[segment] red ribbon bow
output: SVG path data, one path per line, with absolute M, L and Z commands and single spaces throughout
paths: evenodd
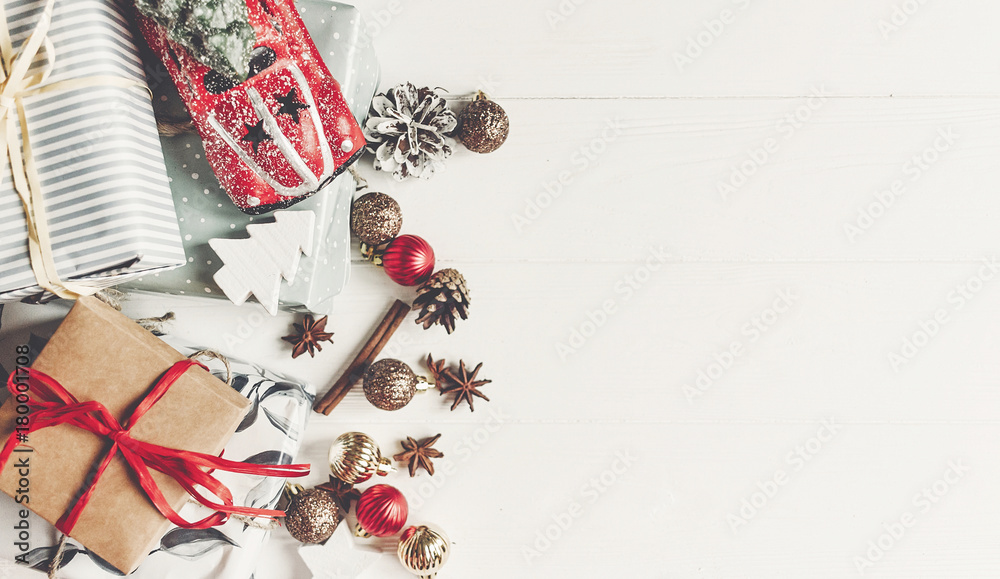
M 301 477 L 309 473 L 309 465 L 259 465 L 237 462 L 197 452 L 173 449 L 138 440 L 131 436 L 130 430 L 137 422 L 166 392 L 185 371 L 195 365 L 208 369 L 194 360 L 183 360 L 174 364 L 154 386 L 152 390 L 140 403 L 123 427 L 101 403 L 94 401 L 80 402 L 52 377 L 30 368 L 20 368 L 8 378 L 7 389 L 16 396 L 15 375 L 23 390 L 25 371 L 32 398 L 28 403 L 31 412 L 27 433 L 61 424 L 70 424 L 111 440 L 112 446 L 97 468 L 95 475 L 74 506 L 59 519 L 55 527 L 65 534 L 70 534 L 91 497 L 98 481 L 114 456 L 119 452 L 138 477 L 141 487 L 160 513 L 179 527 L 200 529 L 222 524 L 233 514 L 251 517 L 277 518 L 285 515 L 284 511 L 234 506 L 232 493 L 226 486 L 209 474 L 212 469 L 261 476 Z M 171 477 L 201 504 L 214 510 L 213 514 L 193 523 L 183 519 L 166 501 L 148 469 L 154 469 Z M 0 455 L 0 471 L 5 466 L 15 448 L 20 444 L 18 437 L 23 431 L 14 430 L 8 439 Z M 214 502 L 196 488 L 202 487 L 222 502 Z

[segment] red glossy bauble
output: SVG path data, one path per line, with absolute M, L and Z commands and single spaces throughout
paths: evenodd
M 387 275 L 397 283 L 406 286 L 413 286 L 421 284 L 432 275 L 435 264 L 435 258 L 433 249 L 423 238 L 413 235 L 403 235 L 394 239 L 387 247 L 381 257 L 383 266 Z
M 379 484 L 371 487 L 363 492 L 357 502 L 356 511 L 359 526 L 362 535 L 366 534 L 381 537 L 385 537 L 395 534 L 405 525 L 408 515 L 408 504 L 401 492 L 394 487 L 384 484 Z

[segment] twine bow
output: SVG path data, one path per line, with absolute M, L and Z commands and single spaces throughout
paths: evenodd
M 154 386 L 123 426 L 101 403 L 94 401 L 80 402 L 54 379 L 42 372 L 27 367 L 9 376 L 6 388 L 17 397 L 17 384 L 25 385 L 25 372 L 31 396 L 27 404 L 31 412 L 26 434 L 45 428 L 62 424 L 72 425 L 110 440 L 112 444 L 77 501 L 57 522 L 56 528 L 66 534 L 70 534 L 88 503 L 100 478 L 114 456 L 120 454 L 136 476 L 143 490 L 161 514 L 179 527 L 200 529 L 222 524 L 232 515 L 275 519 L 286 515 L 283 511 L 235 506 L 231 491 L 209 473 L 214 470 L 261 476 L 301 477 L 309 473 L 309 464 L 277 465 L 260 465 L 232 461 L 198 452 L 173 449 L 132 438 L 130 430 L 184 372 L 193 366 L 205 367 L 198 362 L 188 359 L 174 364 Z M 150 473 L 150 469 L 166 474 L 180 484 L 198 503 L 213 510 L 212 514 L 194 522 L 183 519 L 167 502 Z M 14 430 L 0 453 L 0 471 L 5 466 L 25 431 Z M 219 500 L 213 501 L 200 491 L 199 486 Z
M 0 99 L 0 158 L 9 158 L 15 189 L 21 200 L 26 218 L 30 263 L 39 286 L 60 297 L 71 299 L 96 293 L 101 287 L 85 281 L 64 281 L 60 279 L 55 263 L 40 183 L 29 141 L 23 98 L 50 92 L 109 86 L 126 88 L 139 87 L 149 91 L 143 84 L 127 78 L 100 75 L 45 84 L 54 67 L 56 54 L 54 45 L 48 37 L 55 0 L 46 0 L 38 22 L 18 50 L 14 50 L 2 2 L 0 2 Z M 28 76 L 29 68 L 44 46 L 45 63 L 40 72 Z M 20 123 L 20 133 L 15 118 L 15 113 Z

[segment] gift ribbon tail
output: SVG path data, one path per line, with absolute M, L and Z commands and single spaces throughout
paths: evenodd
M 58 530 L 67 535 L 70 535 L 75 527 L 84 509 L 89 502 L 97 485 L 91 484 L 84 490 L 71 509 L 63 514 L 55 525 Z M 115 454 L 118 449 L 118 445 L 116 442 L 109 450 L 91 478 L 96 481 L 100 478 L 110 463 Z

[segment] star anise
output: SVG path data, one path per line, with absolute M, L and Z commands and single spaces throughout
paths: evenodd
M 443 387 L 447 380 L 448 380 L 444 373 L 445 371 L 445 360 L 441 359 L 436 361 L 432 358 L 431 354 L 428 354 L 425 363 L 432 375 L 435 385 L 439 388 Z
M 327 341 L 332 343 L 333 332 L 326 332 L 325 327 L 328 319 L 327 315 L 315 321 L 312 315 L 306 314 L 301 324 L 293 323 L 295 333 L 281 339 L 293 345 L 292 358 L 296 358 L 307 351 L 311 357 L 315 357 L 315 351 L 322 351 L 320 342 Z
M 454 410 L 463 400 L 467 401 L 470 407 L 470 411 L 474 411 L 473 400 L 473 395 L 489 401 L 488 397 L 478 391 L 478 387 L 493 382 L 490 380 L 476 380 L 476 376 L 481 368 L 483 364 L 477 365 L 470 375 L 463 361 L 460 360 L 460 370 L 458 376 L 449 368 L 444 370 L 444 374 L 452 383 L 441 387 L 441 394 L 454 393 L 455 398 L 450 410 Z
M 434 468 L 431 458 L 444 458 L 444 454 L 432 447 L 435 442 L 441 437 L 441 433 L 435 436 L 417 441 L 408 435 L 407 440 L 401 442 L 404 452 L 395 455 L 394 459 L 401 462 L 409 462 L 408 467 L 411 478 L 415 475 L 418 468 L 424 468 L 432 477 L 434 474 Z
M 351 485 L 343 482 L 333 476 L 330 476 L 330 482 L 317 485 L 316 489 L 321 489 L 331 494 L 340 509 L 341 514 L 350 512 L 352 504 L 357 501 L 360 496 L 360 492 Z

